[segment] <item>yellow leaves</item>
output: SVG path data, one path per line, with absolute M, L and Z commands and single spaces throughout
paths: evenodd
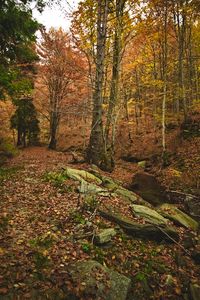
M 21 239 L 17 241 L 16 244 L 19 245 L 23 244 L 24 240 Z
M 108 108 L 108 104 L 102 104 L 102 106 L 103 110 L 107 110 Z
M 49 253 L 48 250 L 44 249 L 46 250 L 42 251 L 42 253 L 44 256 L 48 256 Z
M 180 178 L 182 174 L 182 172 L 178 170 L 173 168 L 169 168 L 168 170 L 168 174 L 173 177 L 177 177 Z

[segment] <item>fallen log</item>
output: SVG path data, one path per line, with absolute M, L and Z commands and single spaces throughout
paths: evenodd
M 177 241 L 179 240 L 179 236 L 177 232 L 173 227 L 165 225 L 160 226 L 153 224 L 139 224 L 135 222 L 130 219 L 122 217 L 121 215 L 110 212 L 100 209 L 98 211 L 101 216 L 119 225 L 125 231 L 130 235 L 141 238 L 154 240 L 159 241 L 166 240 L 164 241 L 171 242 Z

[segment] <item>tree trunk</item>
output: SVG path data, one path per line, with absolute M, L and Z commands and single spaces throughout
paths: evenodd
M 21 138 L 22 136 L 21 130 L 18 125 L 17 136 L 17 146 L 21 146 L 22 144 Z
M 97 42 L 96 65 L 95 86 L 95 90 L 93 96 L 93 115 L 91 132 L 89 144 L 87 154 L 87 160 L 91 163 L 93 163 L 100 167 L 101 167 L 102 163 L 104 160 L 104 146 L 103 133 L 102 110 L 102 97 L 104 77 L 105 54 L 106 44 L 107 21 L 108 11 L 108 0 L 98 0 L 98 5 L 97 28 Z
M 57 131 L 57 127 L 59 122 L 59 118 L 56 112 L 52 112 L 50 122 L 50 140 L 48 148 L 54 150 L 56 149 L 57 140 L 56 139 Z
M 116 0 L 116 9 L 115 7 L 116 13 L 116 23 L 114 39 L 113 50 L 113 58 L 112 75 L 111 86 L 109 104 L 105 129 L 105 140 L 107 145 L 105 146 L 108 146 L 110 127 L 114 126 L 115 120 L 114 111 L 116 107 L 118 101 L 119 87 L 119 81 L 120 67 L 121 55 L 122 45 L 121 41 L 122 29 L 122 21 L 123 13 L 125 2 L 125 0 Z M 110 155 L 113 155 L 114 149 L 114 145 L 111 141 L 111 148 L 112 154 Z M 114 137 L 112 137 L 112 140 L 114 140 Z
M 167 17 L 168 11 L 167 0 L 165 0 L 164 15 L 164 28 L 163 47 L 163 93 L 162 112 L 162 144 L 163 154 L 165 153 L 166 149 L 166 137 L 165 132 L 166 128 L 165 124 L 166 110 L 166 106 L 167 88 L 167 53 L 168 55 L 167 46 Z

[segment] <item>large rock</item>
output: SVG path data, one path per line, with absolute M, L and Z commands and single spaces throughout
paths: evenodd
M 154 205 L 157 205 L 162 203 L 167 202 L 167 198 L 165 190 L 158 181 L 155 176 L 145 172 L 137 172 L 133 177 L 131 186 L 131 190 L 135 191 L 138 194 L 145 200 Z
M 93 195 L 108 196 L 110 195 L 109 191 L 104 188 L 101 187 L 95 184 L 91 183 L 89 183 L 83 179 L 82 179 L 80 183 L 81 183 L 79 188 L 78 189 L 81 194 L 89 195 Z
M 83 180 L 87 181 L 88 182 L 96 183 L 97 184 L 101 184 L 102 182 L 99 178 L 89 172 L 88 172 L 84 170 L 75 169 L 67 167 L 68 168 L 64 168 L 64 174 L 70 178 L 74 180 L 76 180 L 80 182 Z
M 102 264 L 92 260 L 87 261 L 81 261 L 72 266 L 70 272 L 74 286 L 81 286 L 81 290 L 79 294 L 80 297 L 87 297 L 91 299 L 118 300 L 126 300 L 129 289 L 131 284 L 131 280 L 125 276 L 119 273 L 101 265 Z
M 198 222 L 197 222 L 185 213 L 183 212 L 175 206 L 174 205 L 165 203 L 159 207 L 159 212 L 165 217 L 171 220 L 175 223 L 185 227 L 191 229 L 195 231 L 198 230 L 199 225 Z
M 145 206 L 139 205 L 131 205 L 131 208 L 134 215 L 143 218 L 147 221 L 152 224 L 161 225 L 166 225 L 168 222 L 168 220 L 166 219 L 160 214 L 156 211 Z
M 122 227 L 125 232 L 134 237 L 138 237 L 141 238 L 154 240 L 159 241 L 165 240 L 169 242 L 174 242 L 174 240 L 179 240 L 179 236 L 177 231 L 171 226 L 163 225 L 159 226 L 154 224 L 139 224 L 133 221 L 132 219 L 122 216 L 118 213 L 113 213 L 112 211 L 108 211 L 99 209 L 98 211 L 102 217 L 103 217 L 113 222 L 114 222 Z

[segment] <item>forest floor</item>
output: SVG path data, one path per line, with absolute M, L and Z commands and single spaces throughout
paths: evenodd
M 41 147 L 33 147 L 21 151 L 18 156 L 10 160 L 0 174 L 0 300 L 46 299 L 77 299 L 68 295 L 70 290 L 73 294 L 78 291 L 72 286 L 68 270 L 69 264 L 76 261 L 90 258 L 100 262 L 131 278 L 133 283 L 130 299 L 172 299 L 182 300 L 188 292 L 188 288 L 191 283 L 199 283 L 200 273 L 199 268 L 179 244 L 158 243 L 151 241 L 131 238 L 119 230 L 110 247 L 97 247 L 87 238 L 79 240 L 74 238 L 75 233 L 90 219 L 87 211 L 80 213 L 77 207 L 79 195 L 73 188 L 73 183 L 68 182 L 68 188 L 65 190 L 46 180 L 46 174 L 51 171 L 59 171 L 64 166 L 69 165 L 71 158 L 69 153 L 54 152 Z M 124 163 L 124 167 L 118 166 L 116 170 L 112 176 L 126 182 L 130 180 L 135 167 Z M 99 216 L 95 215 L 91 222 L 96 226 L 103 227 L 110 224 Z M 87 164 L 77 166 L 79 168 L 87 168 Z

